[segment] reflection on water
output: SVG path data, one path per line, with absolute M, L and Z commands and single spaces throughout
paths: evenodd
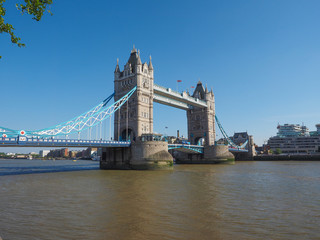
M 21 159 L 19 160 L 0 160 L 0 176 L 9 175 L 27 174 L 36 173 L 58 172 L 67 171 L 91 170 L 95 170 L 99 169 L 99 162 L 79 160 L 56 160 L 58 161 L 52 160 L 25 160 Z
M 320 213 L 319 205 L 320 193 L 320 162 L 241 162 L 234 165 L 176 165 L 173 171 L 112 171 L 98 170 L 0 176 L 0 235 L 4 239 L 150 239 L 320 239 L 318 230 Z M 83 166 L 93 164 L 98 164 L 84 161 Z M 27 167 L 27 160 L 20 165 Z

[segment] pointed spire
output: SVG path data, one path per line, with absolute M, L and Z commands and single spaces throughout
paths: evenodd
M 207 85 L 206 83 L 205 92 L 206 93 L 208 93 L 208 90 Z
M 133 50 L 132 48 L 131 53 L 136 53 L 137 51 L 134 44 L 133 45 Z
M 117 58 L 117 64 L 115 70 L 115 72 L 120 72 L 119 63 L 119 58 Z
M 150 59 L 148 67 L 149 70 L 153 70 L 152 59 L 150 54 Z
M 142 63 L 140 57 L 140 50 L 138 50 L 137 63 L 137 65 L 142 65 Z

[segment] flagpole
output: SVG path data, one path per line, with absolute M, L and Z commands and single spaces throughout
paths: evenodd
M 182 80 L 177 80 L 177 92 L 179 92 L 178 83 L 182 82 Z

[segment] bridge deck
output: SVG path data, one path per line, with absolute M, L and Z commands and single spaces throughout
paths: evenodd
M 69 147 L 67 148 L 74 147 L 98 147 L 96 148 L 103 147 L 130 147 L 131 142 L 123 141 L 117 141 L 95 140 L 86 140 L 64 139 L 43 139 L 33 138 L 22 137 L 18 138 L 0 138 L 0 147 Z M 168 149 L 174 149 L 188 153 L 203 154 L 204 148 L 203 146 L 184 144 L 168 144 Z M 232 152 L 242 152 L 244 153 L 249 151 L 247 149 L 231 148 L 230 146 L 229 151 Z
M 173 149 L 177 149 L 176 150 L 188 153 L 202 154 L 203 152 L 204 147 L 202 146 L 195 145 L 183 144 L 168 144 L 168 148 L 169 150 Z
M 177 149 L 176 150 L 188 153 L 197 153 L 195 154 L 201 153 L 201 155 L 204 151 L 204 147 L 202 146 L 197 145 L 181 144 L 168 144 L 168 148 L 169 150 L 173 149 Z M 247 153 L 248 151 L 247 149 L 243 149 L 239 148 L 230 147 L 227 149 L 231 152 Z
M 16 138 L 0 138 L 0 146 L 3 147 L 128 147 L 132 144 L 130 142 L 120 141 L 115 141 L 95 140 L 85 140 L 63 139 L 46 139 L 28 138 L 24 138 L 23 140 Z

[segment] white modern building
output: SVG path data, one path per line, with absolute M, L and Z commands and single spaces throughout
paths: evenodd
M 278 131 L 277 136 L 282 137 L 287 137 L 304 136 L 308 136 L 309 134 L 309 129 L 305 126 L 301 126 L 298 124 L 285 124 L 283 125 L 278 125 L 277 130 L 278 128 Z
M 50 151 L 51 150 L 40 150 L 39 153 L 40 156 L 43 157 L 47 156 Z
M 285 124 L 281 126 L 278 124 L 278 132 L 276 137 L 272 137 L 268 140 L 268 144 L 271 150 L 274 151 L 277 149 L 281 149 L 282 153 L 312 153 L 320 152 L 320 124 L 316 125 L 318 131 L 309 132 L 309 129 L 305 126 L 301 126 L 297 124 Z

